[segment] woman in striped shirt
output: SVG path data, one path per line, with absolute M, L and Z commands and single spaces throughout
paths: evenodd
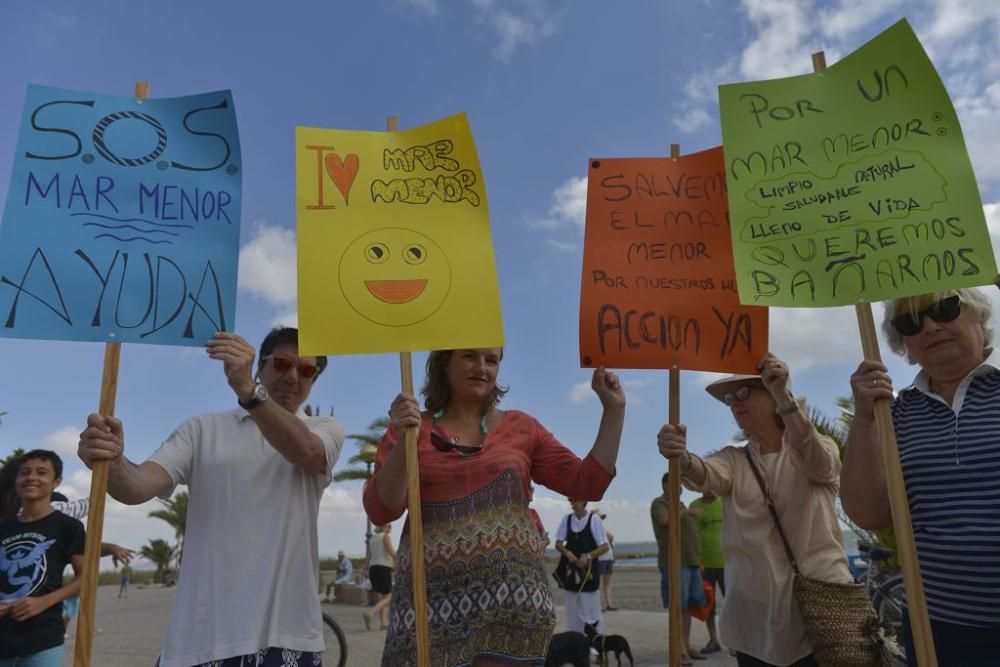
M 866 359 L 851 377 L 855 408 L 841 480 L 843 505 L 849 517 L 864 529 L 879 529 L 891 526 L 891 515 L 873 411 L 874 400 L 890 400 L 918 555 L 939 667 L 996 665 L 1000 655 L 1000 354 L 992 349 L 991 302 L 980 290 L 971 288 L 899 299 L 886 304 L 883 328 L 891 348 L 921 368 L 912 384 L 895 395 L 885 365 Z M 906 626 L 908 655 L 913 655 L 912 639 Z

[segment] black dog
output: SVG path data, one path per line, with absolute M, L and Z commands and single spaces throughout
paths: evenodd
M 623 652 L 629 660 L 630 665 L 635 665 L 628 641 L 622 635 L 602 635 L 597 633 L 596 628 L 596 624 L 585 624 L 584 631 L 592 647 L 598 652 L 598 656 L 601 664 L 607 664 L 605 661 L 605 651 L 609 655 L 614 652 L 619 667 L 622 665 L 621 657 Z
M 567 663 L 577 667 L 589 667 L 590 651 L 590 644 L 588 639 L 584 634 L 573 631 L 568 631 L 554 634 L 549 646 L 544 667 L 561 667 Z

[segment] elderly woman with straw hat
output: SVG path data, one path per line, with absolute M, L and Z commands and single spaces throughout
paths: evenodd
M 905 298 L 886 303 L 882 327 L 890 348 L 921 368 L 912 384 L 895 395 L 886 365 L 865 359 L 851 377 L 855 406 L 842 476 L 842 501 L 848 516 L 862 528 L 881 529 L 892 525 L 885 475 L 876 431 L 873 404 L 878 399 L 892 400 L 891 409 L 938 665 L 970 667 L 998 664 L 1000 653 L 1000 354 L 992 348 L 991 302 L 979 289 L 969 288 Z M 906 615 L 903 624 L 910 656 L 914 653 Z
M 774 504 L 790 548 L 803 575 L 822 580 L 847 583 L 851 580 L 835 508 L 841 464 L 836 443 L 818 433 L 791 393 L 788 365 L 769 353 L 757 365 L 761 375 L 733 375 L 709 384 L 706 391 L 727 406 L 748 440 L 743 446 L 728 446 L 706 459 L 690 453 L 686 445 L 687 426 L 664 425 L 657 436 L 660 453 L 667 458 L 680 457 L 684 485 L 699 492 L 710 491 L 723 500 L 722 544 L 727 565 L 725 574 L 727 597 L 718 620 L 722 641 L 736 652 L 740 667 L 770 665 L 803 667 L 817 665 L 793 591 L 794 571 L 765 499 L 765 488 Z

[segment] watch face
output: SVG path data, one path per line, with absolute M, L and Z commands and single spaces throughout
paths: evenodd
M 252 398 L 259 401 L 264 401 L 268 399 L 269 395 L 266 387 L 261 384 L 257 384 L 252 394 Z

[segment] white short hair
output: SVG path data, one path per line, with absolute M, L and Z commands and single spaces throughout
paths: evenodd
M 916 363 L 910 356 L 904 342 L 904 336 L 898 332 L 892 324 L 892 319 L 905 312 L 916 313 L 920 311 L 920 307 L 953 296 L 958 296 L 961 302 L 979 316 L 984 330 L 984 345 L 988 348 L 992 346 L 993 329 L 988 325 L 992 314 L 992 302 L 979 288 L 963 288 L 919 295 L 883 302 L 884 312 L 882 328 L 890 348 L 912 364 Z

